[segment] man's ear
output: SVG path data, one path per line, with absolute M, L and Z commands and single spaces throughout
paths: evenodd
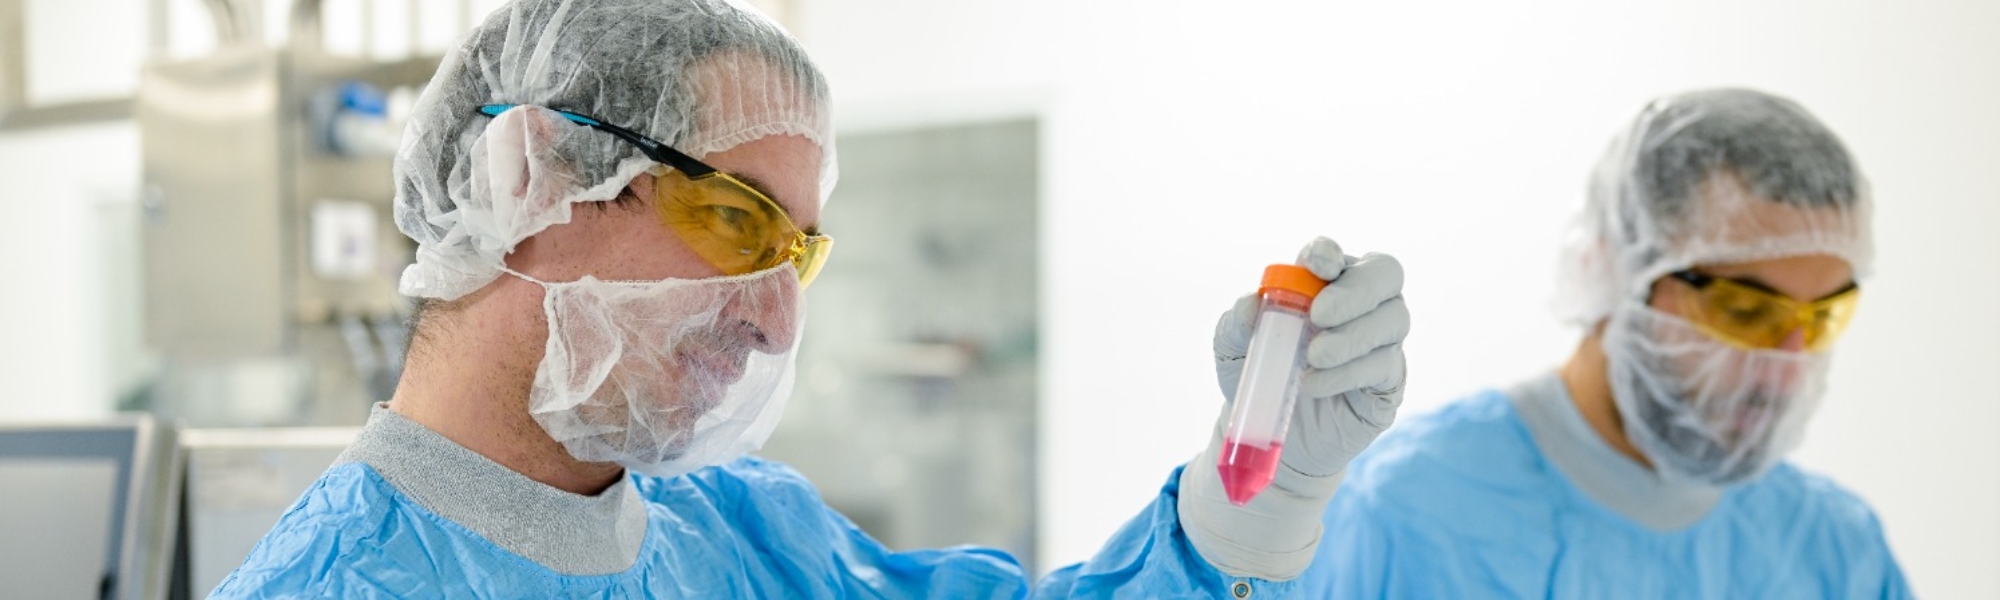
M 571 168 L 557 153 L 557 140 L 562 135 L 588 134 L 587 129 L 568 121 L 541 107 L 527 107 L 520 116 L 520 126 L 509 132 L 506 140 L 516 144 L 512 151 L 520 159 L 513 195 L 531 207 L 544 210 L 560 206 L 566 208 L 568 203 L 565 195 L 574 185 L 575 176 Z
M 493 118 L 473 148 L 470 197 L 472 202 L 485 203 L 491 223 L 485 224 L 510 249 L 528 236 L 550 225 L 569 222 L 571 210 L 570 194 L 576 189 L 574 171 L 558 151 L 559 144 L 566 136 L 588 134 L 587 128 L 571 123 L 546 108 L 525 105 L 508 110 Z

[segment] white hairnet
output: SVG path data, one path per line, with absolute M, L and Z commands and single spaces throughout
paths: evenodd
M 611 135 L 563 119 L 545 107 L 573 111 L 649 136 L 696 158 L 766 136 L 791 134 L 806 137 L 821 146 L 820 202 L 831 192 L 837 174 L 826 82 L 800 46 L 779 27 L 755 11 L 723 0 L 518 0 L 495 12 L 447 57 L 415 106 L 394 166 L 398 187 L 396 210 L 398 227 L 418 243 L 416 262 L 405 271 L 399 289 L 407 296 L 452 300 L 476 290 L 499 276 L 504 257 L 518 242 L 554 224 L 568 222 L 572 203 L 614 199 L 633 177 L 655 165 L 631 145 Z M 525 105 L 492 118 L 476 114 L 478 106 L 503 103 Z
M 1651 102 L 1612 145 L 1595 169 L 1585 207 L 1566 241 L 1558 276 L 1557 311 L 1568 320 L 1587 326 L 1603 321 L 1621 301 L 1646 300 L 1655 279 L 1700 263 L 1740 262 L 1823 253 L 1845 259 L 1859 280 L 1871 270 L 1871 202 L 1863 179 L 1842 142 L 1816 119 L 1790 100 L 1751 90 L 1721 89 L 1680 94 Z

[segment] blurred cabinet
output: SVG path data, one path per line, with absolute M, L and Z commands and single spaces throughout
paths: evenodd
M 142 221 L 146 338 L 167 364 L 154 393 L 154 410 L 202 426 L 328 424 L 359 424 L 370 402 L 386 399 L 401 366 L 405 301 L 396 294 L 396 280 L 414 249 L 393 223 L 392 133 L 377 135 L 373 146 L 341 146 L 336 125 L 362 124 L 383 132 L 398 131 L 384 113 L 390 89 L 411 97 L 436 70 L 437 57 L 382 61 L 336 56 L 310 49 L 277 49 L 239 43 L 195 59 L 156 61 L 143 70 L 135 112 L 141 134 L 143 182 Z

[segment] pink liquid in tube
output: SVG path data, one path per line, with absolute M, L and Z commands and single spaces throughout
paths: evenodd
M 1226 439 L 1223 457 L 1218 467 L 1225 491 L 1231 503 L 1237 506 L 1244 506 L 1273 480 L 1283 444 L 1261 447 L 1242 444 Z
M 1290 419 L 1295 408 L 1299 383 L 1305 367 L 1305 350 L 1314 330 L 1308 316 L 1313 298 L 1325 284 L 1304 268 L 1292 265 L 1272 265 L 1265 270 L 1259 310 L 1224 435 L 1225 445 L 1217 466 L 1227 497 L 1238 507 L 1246 504 L 1271 483 L 1275 476 Z

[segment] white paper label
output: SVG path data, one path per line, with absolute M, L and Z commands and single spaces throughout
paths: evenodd
M 377 230 L 375 209 L 367 203 L 344 200 L 320 200 L 314 204 L 310 217 L 311 240 L 311 265 L 315 274 L 324 279 L 362 279 L 371 275 L 376 263 Z

